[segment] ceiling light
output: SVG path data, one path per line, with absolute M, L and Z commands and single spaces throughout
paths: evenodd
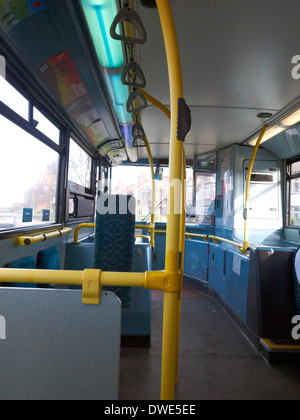
M 292 114 L 281 121 L 281 124 L 287 127 L 290 127 L 300 122 L 300 109 L 299 109 Z
M 117 5 L 115 0 L 81 0 L 81 2 L 95 48 L 97 54 L 101 65 L 106 68 L 119 68 L 125 65 L 123 52 L 122 43 L 112 39 L 110 36 L 110 27 L 118 11 Z
M 269 127 L 266 133 L 261 142 L 262 143 L 266 142 L 267 141 L 281 133 L 287 129 L 291 127 L 300 122 L 300 109 L 299 109 L 295 111 L 295 112 L 288 116 L 283 119 L 275 125 Z M 256 138 L 249 140 L 248 144 L 254 147 L 258 139 L 258 136 L 254 137 Z M 258 116 L 259 117 L 260 113 Z

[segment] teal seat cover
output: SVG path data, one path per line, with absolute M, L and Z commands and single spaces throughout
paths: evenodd
M 104 195 L 99 197 L 97 206 L 95 236 L 95 249 L 94 268 L 104 271 L 115 272 L 132 272 L 134 264 L 135 225 L 135 214 L 133 211 L 135 208 L 135 201 L 134 197 L 127 195 Z M 121 300 L 123 308 L 131 308 L 133 303 L 133 291 L 131 287 L 103 287 L 103 290 L 109 290 L 116 294 Z
M 54 246 L 40 251 L 37 256 L 37 268 L 39 269 L 52 270 L 60 270 L 59 254 L 57 246 Z
M 6 265 L 7 268 L 18 269 L 36 269 L 36 263 L 34 257 L 30 256 L 29 256 L 14 261 Z M 8 285 L 12 287 L 32 288 L 36 288 L 37 286 L 36 284 L 18 283 L 12 283 Z

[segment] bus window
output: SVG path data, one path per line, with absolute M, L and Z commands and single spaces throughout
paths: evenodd
M 137 221 L 143 221 L 150 222 L 151 218 L 151 208 L 152 186 L 150 171 L 149 167 L 145 166 L 119 166 L 112 169 L 112 173 L 111 194 L 127 194 L 135 196 L 136 200 L 136 217 Z M 155 196 L 155 220 L 158 222 L 167 222 L 167 199 L 169 175 L 169 168 L 164 167 L 162 171 L 162 179 L 155 182 L 156 187 Z
M 71 139 L 70 142 L 69 170 L 68 180 L 69 188 L 72 190 L 80 190 L 84 192 L 86 188 L 90 190 L 91 184 L 91 163 L 92 159 L 81 147 L 77 145 L 73 139 Z
M 300 159 L 293 162 L 288 163 L 287 167 L 288 171 L 288 192 L 289 190 L 288 199 L 288 225 L 298 227 L 300 226 Z
M 48 137 L 57 144 L 59 144 L 60 138 L 60 130 L 42 114 L 39 110 L 34 107 L 33 112 L 33 118 L 37 129 Z
M 12 109 L 22 117 L 28 121 L 29 103 L 27 99 L 20 93 L 6 80 L 0 76 L 0 100 L 6 105 Z
M 16 228 L 44 224 L 51 222 L 56 222 L 56 204 L 59 154 L 25 131 L 4 117 L 0 116 L 1 135 L 0 140 L 1 151 L 0 156 L 0 229 Z
M 194 222 L 198 224 L 213 225 L 215 220 L 215 208 L 216 186 L 216 154 L 211 154 L 203 156 L 199 156 L 196 161 L 196 187 L 194 215 Z
M 77 218 L 90 218 L 94 217 L 95 207 L 95 191 L 92 191 L 92 158 L 72 139 L 70 139 L 69 167 L 68 180 L 68 203 L 69 209 L 68 211 L 70 219 Z

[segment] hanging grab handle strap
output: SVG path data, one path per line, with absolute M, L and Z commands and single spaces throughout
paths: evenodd
M 141 69 L 140 65 L 135 62 L 129 62 L 124 68 L 122 72 L 121 79 L 121 80 L 123 84 L 134 88 L 134 89 L 147 87 L 146 86 L 146 81 L 145 76 L 142 69 Z
M 136 123 L 133 127 L 132 132 L 133 141 L 132 143 L 133 147 L 146 147 L 146 135 L 144 130 L 141 124 L 140 123 Z
M 127 108 L 127 112 L 130 113 L 136 112 L 146 108 L 148 105 L 148 103 L 144 97 L 141 93 L 137 91 L 133 91 L 129 96 L 126 108 Z M 139 104 L 135 106 L 134 103 L 137 99 L 138 103 Z
M 115 18 L 113 22 L 110 30 L 110 34 L 113 39 L 122 41 L 130 43 L 145 44 L 147 40 L 147 36 L 145 28 L 138 14 L 133 9 L 127 8 L 122 8 L 118 13 Z M 129 36 L 118 34 L 116 33 L 117 26 L 123 22 L 127 22 L 132 24 L 137 31 L 138 36 L 134 37 L 135 36 Z

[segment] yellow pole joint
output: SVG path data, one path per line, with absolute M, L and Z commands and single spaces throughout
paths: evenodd
M 144 286 L 146 289 L 159 290 L 166 292 L 176 292 L 180 291 L 181 285 L 181 281 L 180 272 L 152 271 L 154 272 L 145 272 L 145 281 Z
M 101 270 L 97 269 L 87 269 L 83 271 L 82 294 L 82 300 L 83 304 L 96 305 L 100 305 L 101 283 Z

